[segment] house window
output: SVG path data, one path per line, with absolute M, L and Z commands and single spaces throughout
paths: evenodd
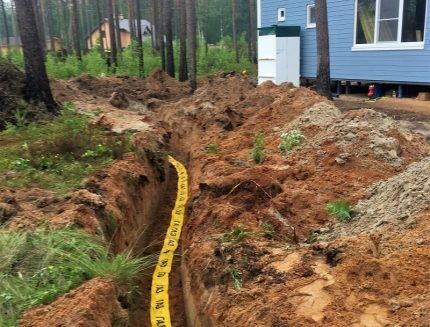
M 404 0 L 403 7 L 403 14 L 402 37 L 402 42 L 423 42 L 424 38 L 425 23 L 426 11 L 426 0 Z
M 313 4 L 307 6 L 307 28 L 315 28 L 316 26 L 316 18 L 315 5 Z
M 401 49 L 422 49 L 423 47 L 425 25 L 426 5 L 427 0 L 356 0 L 355 35 L 355 50 L 376 49 L 386 49 L 390 50 Z
M 394 42 L 398 40 L 399 20 L 400 0 L 380 0 L 379 9 L 378 26 L 378 42 Z
M 278 8 L 278 21 L 281 22 L 285 22 L 285 8 Z

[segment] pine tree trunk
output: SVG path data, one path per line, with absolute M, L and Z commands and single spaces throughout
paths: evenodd
M 119 6 L 119 0 L 114 0 L 115 2 L 115 8 L 114 6 L 115 14 L 115 24 L 116 38 L 118 51 L 122 51 L 121 31 L 120 26 L 120 21 L 119 17 L 120 13 Z
M 78 16 L 80 24 L 79 35 L 78 35 L 80 42 L 84 54 L 88 52 L 88 43 L 86 42 L 82 42 L 82 34 L 86 34 L 87 28 L 87 22 L 86 15 L 87 11 L 85 7 L 85 1 L 81 0 L 79 5 L 78 6 L 79 16 Z
M 155 50 L 159 51 L 160 47 L 159 48 L 158 38 L 157 33 L 158 35 L 158 26 L 157 19 L 158 21 L 157 14 L 158 16 L 157 5 L 157 0 L 151 0 L 151 9 L 152 19 L 151 32 L 152 46 Z
M 144 62 L 143 41 L 143 34 L 141 20 L 141 5 L 140 0 L 133 0 L 136 1 L 136 11 L 137 31 L 137 49 L 139 61 L 139 74 L 142 79 L 145 75 L 144 70 Z
M 45 33 L 45 31 L 42 18 L 43 12 L 41 8 L 40 0 L 33 0 L 33 9 L 34 11 L 36 24 L 35 25 L 38 31 L 39 35 L 39 41 L 44 52 L 46 50 Z
M 204 4 L 205 8 L 204 26 L 204 30 L 205 48 L 205 55 L 207 58 L 208 54 L 208 41 L 209 23 L 209 0 L 205 0 Z
M 111 63 L 115 68 L 117 65 L 117 50 L 116 37 L 115 30 L 114 15 L 113 4 L 113 0 L 107 0 L 107 11 L 108 17 L 109 33 L 110 45 L 111 59 Z
M 174 53 L 173 44 L 172 18 L 172 5 L 173 5 L 171 0 L 164 0 L 164 28 L 166 39 L 166 71 L 170 77 L 175 77 Z
M 71 54 L 70 41 L 68 28 L 67 9 L 67 3 L 61 0 L 58 0 L 58 6 L 60 11 L 61 9 L 61 13 L 60 17 L 62 16 L 63 21 L 61 25 L 63 29 L 64 41 L 67 54 Z
M 160 49 L 161 62 L 162 70 L 166 71 L 166 62 L 165 49 L 164 34 L 164 30 L 163 25 L 164 27 L 163 10 L 163 2 L 161 1 L 157 2 L 157 23 L 156 27 L 157 31 L 157 36 L 158 42 Z
M 17 24 L 18 26 L 16 14 L 16 9 L 14 1 L 11 2 L 12 20 L 12 30 L 13 36 L 17 37 L 18 35 L 18 29 Z
M 79 15 L 78 4 L 77 0 L 71 0 L 71 17 L 73 44 L 74 51 L 79 60 L 82 60 L 82 53 L 80 39 L 79 34 L 80 36 L 79 29 Z
M 332 99 L 330 83 L 330 66 L 329 43 L 328 16 L 327 18 L 327 5 L 326 0 L 316 0 L 315 4 L 316 6 L 316 23 L 317 45 L 317 69 L 316 88 L 317 92 L 323 96 L 327 97 L 328 99 Z
M 16 5 L 17 15 L 23 47 L 24 60 L 25 64 L 26 77 L 25 96 L 26 100 L 39 104 L 44 104 L 48 112 L 55 114 L 58 114 L 58 107 L 53 98 L 50 87 L 45 65 L 45 55 L 40 42 L 38 30 L 33 27 L 36 25 L 35 9 L 32 0 L 16 0 Z
M 187 22 L 185 4 L 185 0 L 178 0 L 178 9 L 179 31 L 179 41 L 180 45 L 179 64 L 179 81 L 183 82 L 184 81 L 188 80 L 187 56 Z
M 93 16 L 90 14 L 91 10 L 90 0 L 85 0 L 86 13 L 87 29 L 86 33 L 88 37 L 89 43 L 89 48 L 92 49 L 93 49 L 94 45 L 92 39 L 91 34 L 93 27 Z
M 56 51 L 55 46 L 54 32 L 53 23 L 53 18 L 51 5 L 53 5 L 49 2 L 47 3 L 46 4 L 46 9 L 45 7 L 47 18 L 47 25 L 46 23 L 47 32 L 49 36 L 50 46 L 50 50 L 51 52 L 55 52 Z
M 236 9 L 237 11 L 237 1 L 235 0 L 231 0 L 232 16 L 232 25 L 233 41 L 233 45 L 235 52 L 235 58 L 237 63 L 241 62 L 240 61 L 238 45 L 237 32 L 236 20 L 237 16 Z
M 102 0 L 96 0 L 97 14 L 98 19 L 99 23 L 98 28 L 99 32 L 100 46 L 100 52 L 102 57 L 105 58 L 105 53 L 104 49 L 105 49 L 104 41 L 105 37 L 104 37 L 102 29 L 104 24 L 104 17 L 102 14 L 101 6 L 100 1 Z
M 6 8 L 5 10 L 4 0 L 0 0 L 0 4 L 2 12 L 4 26 L 6 39 L 7 48 L 8 56 L 10 53 L 10 35 L 7 21 Z
M 249 52 L 250 61 L 254 63 L 255 65 L 257 62 L 257 23 L 256 4 L 255 0 L 248 0 L 249 18 Z
M 135 18 L 134 11 L 133 0 L 127 0 L 128 11 L 129 27 L 131 39 L 133 39 L 136 37 L 135 24 L 134 25 Z
M 187 28 L 187 38 L 188 42 L 187 46 L 188 56 L 188 65 L 190 81 L 190 86 L 193 93 L 197 88 L 197 59 L 196 55 L 197 47 L 196 22 L 196 11 L 195 0 L 186 0 L 186 6 Z

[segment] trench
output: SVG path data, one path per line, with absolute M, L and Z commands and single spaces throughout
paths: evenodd
M 171 217 L 177 194 L 177 183 L 178 179 L 176 170 L 165 159 L 163 165 L 163 177 L 158 177 L 156 171 L 160 169 L 146 157 L 143 161 L 142 165 L 149 167 L 153 174 L 148 174 L 148 181 L 138 186 L 127 190 L 130 201 L 135 207 L 130 218 L 125 212 L 126 219 L 123 223 L 121 237 L 114 244 L 117 251 L 124 248 L 124 245 L 135 243 L 135 251 L 138 256 L 158 255 L 162 247 L 167 229 L 170 223 Z M 177 327 L 191 326 L 187 321 L 187 298 L 190 294 L 188 289 L 184 289 L 182 283 L 187 279 L 183 274 L 183 266 L 181 266 L 182 242 L 181 240 L 175 255 L 169 280 L 169 304 L 172 326 Z M 139 278 L 137 291 L 128 299 L 127 307 L 129 314 L 130 326 L 151 326 L 150 316 L 151 287 L 153 268 L 143 272 Z M 175 158 L 180 161 L 188 168 L 190 142 L 194 142 L 199 135 L 190 126 L 184 133 L 177 132 L 170 134 L 170 141 L 162 146 L 161 153 L 171 152 Z M 186 213 L 185 222 L 190 214 Z M 139 230 L 138 234 L 133 230 Z
M 160 202 L 155 214 L 151 219 L 151 224 L 148 228 L 148 236 L 138 242 L 138 248 L 142 250 L 141 255 L 158 255 L 162 247 L 166 231 L 169 225 L 171 213 L 176 199 L 176 190 L 177 176 L 173 167 L 169 166 L 166 169 L 166 183 L 164 189 L 153 196 L 160 197 Z M 153 269 L 143 272 L 139 281 L 138 292 L 132 299 L 132 304 L 130 310 L 130 326 L 150 326 L 150 313 L 151 285 Z M 180 260 L 178 255 L 174 261 L 170 278 L 170 290 L 169 294 L 170 304 L 170 309 L 173 326 L 186 326 L 182 293 L 182 289 L 180 271 Z M 181 252 L 179 248 L 177 253 Z

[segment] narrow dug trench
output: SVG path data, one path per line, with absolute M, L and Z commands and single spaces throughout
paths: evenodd
M 149 228 L 148 235 L 150 235 L 150 239 L 144 239 L 139 242 L 137 248 L 142 250 L 141 255 L 159 255 L 171 217 L 171 213 L 175 202 L 177 190 L 177 180 L 176 171 L 171 167 L 167 168 L 166 178 L 167 184 L 164 192 L 156 195 L 161 201 L 156 213 L 152 218 L 153 220 L 152 224 Z M 133 298 L 130 313 L 130 322 L 131 326 L 150 326 L 151 283 L 153 271 L 151 270 L 145 272 L 141 277 L 138 292 Z M 184 305 L 182 294 L 182 284 L 180 272 L 180 261 L 179 256 L 174 261 L 170 279 L 170 309 L 173 326 L 186 326 L 185 320 Z M 180 253 L 180 247 L 177 252 Z

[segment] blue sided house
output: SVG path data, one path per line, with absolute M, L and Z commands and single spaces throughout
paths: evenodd
M 398 84 L 430 85 L 430 0 L 327 0 L 329 27 L 331 71 L 331 78 L 336 81 L 350 81 Z M 312 79 L 316 77 L 316 68 L 317 62 L 315 8 L 314 0 L 258 0 L 259 50 L 259 81 L 271 80 L 277 83 L 287 81 L 297 84 L 298 79 Z M 294 69 L 299 64 L 299 69 Z

